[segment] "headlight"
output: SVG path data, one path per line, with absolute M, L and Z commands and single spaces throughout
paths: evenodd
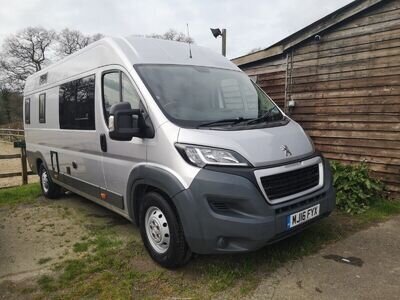
M 182 144 L 175 144 L 175 145 L 179 152 L 186 161 L 191 164 L 199 167 L 203 167 L 206 165 L 237 166 L 250 166 L 249 162 L 244 158 L 240 155 L 234 151 L 216 148 L 201 146 Z

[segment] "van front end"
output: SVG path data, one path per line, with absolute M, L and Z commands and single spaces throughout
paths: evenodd
M 200 254 L 246 252 L 258 249 L 268 244 L 278 241 L 295 233 L 317 220 L 329 215 L 335 207 L 335 193 L 332 183 L 332 177 L 329 162 L 316 152 L 310 157 L 294 162 L 268 168 L 256 168 L 206 167 L 201 170 L 194 179 L 189 188 L 176 195 L 173 199 L 178 211 L 184 230 L 187 242 L 192 251 Z M 260 178 L 260 174 L 270 174 Z
M 187 65 L 140 65 L 136 69 L 162 114 L 169 120 L 157 129 L 168 143 L 161 148 L 156 144 L 157 149 L 174 149 L 174 156 L 166 158 L 167 153 L 149 150 L 149 161 L 163 166 L 184 178 L 187 184 L 171 197 L 188 246 L 192 252 L 201 254 L 247 252 L 252 251 L 296 233 L 315 221 L 329 215 L 335 207 L 335 195 L 329 163 L 315 148 L 310 138 L 298 124 L 292 120 L 244 73 L 234 68 L 230 69 Z

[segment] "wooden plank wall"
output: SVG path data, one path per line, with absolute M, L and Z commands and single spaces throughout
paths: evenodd
M 257 84 L 268 93 L 269 96 L 282 108 L 284 107 L 285 97 L 286 68 L 287 60 L 285 56 L 268 63 L 268 65 L 261 65 L 254 68 L 246 69 L 242 69 L 249 75 L 257 75 Z
M 375 176 L 384 181 L 392 197 L 400 197 L 400 0 L 386 2 L 322 34 L 321 42 L 308 41 L 294 50 L 291 95 L 297 104 L 291 116 L 303 126 L 313 139 L 316 145 L 328 158 L 347 163 L 359 162 L 364 160 L 368 162 Z M 284 102 L 286 58 L 280 57 L 244 71 L 252 75 L 258 75 L 258 82 L 282 108 Z

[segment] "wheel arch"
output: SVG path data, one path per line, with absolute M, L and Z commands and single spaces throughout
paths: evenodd
M 179 218 L 179 214 L 173 201 L 174 196 L 185 189 L 184 185 L 180 181 L 174 174 L 160 167 L 149 165 L 141 165 L 133 169 L 128 179 L 127 192 L 127 204 L 129 216 L 136 225 L 139 225 L 139 211 L 140 203 L 146 193 L 153 191 L 160 193 L 169 203 L 176 212 Z
M 48 170 L 48 167 L 45 159 L 41 152 L 37 151 L 33 152 L 31 151 L 27 151 L 27 156 L 30 167 L 31 165 L 32 172 L 38 174 L 39 172 L 40 165 L 43 164 Z

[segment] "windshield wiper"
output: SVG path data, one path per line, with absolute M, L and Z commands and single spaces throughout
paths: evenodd
M 235 124 L 240 123 L 244 121 L 249 120 L 242 117 L 238 117 L 236 118 L 232 118 L 222 119 L 220 120 L 203 123 L 197 126 L 198 128 L 205 127 L 210 127 L 208 126 L 223 124 L 228 123 Z
M 267 121 L 271 121 L 271 118 L 275 116 L 272 113 L 272 111 L 276 108 L 274 107 L 270 109 L 261 116 L 257 118 L 253 119 L 252 119 L 246 123 L 246 125 L 250 125 L 258 123 Z

